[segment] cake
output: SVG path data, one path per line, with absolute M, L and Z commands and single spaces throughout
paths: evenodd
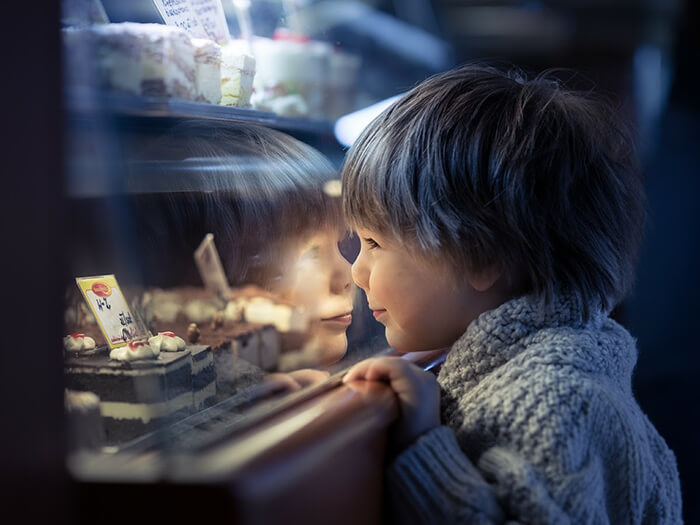
M 105 437 L 99 400 L 98 396 L 91 392 L 79 392 L 66 389 L 64 395 L 68 450 L 72 452 L 83 450 L 97 450 L 104 444 Z
M 107 442 L 112 444 L 127 441 L 157 428 L 191 412 L 193 408 L 192 359 L 190 350 L 171 352 L 157 352 L 146 342 L 133 342 L 111 351 L 105 347 L 73 354 L 65 361 L 65 375 L 67 387 L 72 390 L 92 392 L 100 398 L 100 405 Z
M 67 58 L 72 61 L 71 69 L 80 70 L 83 74 L 70 74 L 71 81 L 89 85 L 96 81 L 99 88 L 106 91 L 142 95 L 188 99 L 195 99 L 195 49 L 188 34 L 180 28 L 158 24 L 123 23 L 100 24 L 83 28 L 69 28 L 62 31 Z M 79 57 L 83 64 L 77 63 L 75 57 Z
M 63 344 L 64 342 L 64 349 L 69 352 L 78 352 L 86 350 L 91 350 L 95 349 L 96 344 L 94 339 L 81 332 L 74 332 L 64 337 Z
M 216 403 L 217 399 L 216 368 L 215 368 L 213 354 L 210 346 L 206 345 L 191 345 L 187 347 L 191 354 L 192 362 L 192 383 L 193 405 L 195 411 L 211 406 Z
M 253 88 L 253 84 L 256 71 L 256 60 L 251 56 L 243 51 L 241 47 L 234 42 L 232 42 L 222 47 L 221 68 L 221 104 L 227 106 L 246 107 L 250 107 L 250 100 Z
M 222 56 L 221 47 L 213 41 L 207 39 L 193 38 L 191 41 L 194 48 L 194 54 L 196 71 L 195 78 L 195 100 L 206 102 L 212 104 L 220 104 L 222 93 L 221 70 Z
M 143 54 L 141 58 L 142 77 L 141 90 L 142 95 L 187 99 L 195 99 L 195 49 L 188 34 L 183 30 L 176 27 L 157 24 L 122 23 L 113 25 L 120 26 L 125 38 L 141 39 L 143 43 Z
M 164 352 L 181 352 L 187 349 L 190 353 L 191 359 L 193 405 L 195 411 L 213 405 L 216 400 L 216 375 L 211 347 L 206 345 L 195 345 L 187 346 L 184 340 L 170 331 L 164 331 L 149 339 L 149 345 Z
M 304 332 L 308 325 L 308 318 L 302 310 L 276 302 L 272 295 L 257 286 L 250 285 L 233 289 L 226 304 L 201 287 L 184 287 L 172 290 L 152 289 L 144 295 L 144 308 L 149 326 L 153 332 L 166 326 L 183 335 L 196 328 L 198 334 L 194 339 L 188 335 L 189 344 L 197 342 L 211 346 L 215 353 L 228 342 L 237 341 L 239 357 L 268 371 L 276 370 L 279 356 L 282 351 L 280 333 L 296 330 Z
M 254 108 L 292 117 L 308 117 L 320 119 L 333 119 L 354 110 L 361 62 L 359 57 L 335 49 L 333 45 L 279 28 L 271 38 L 255 38 L 251 44 L 256 61 L 253 95 L 251 102 Z M 236 42 L 236 46 L 243 49 L 244 43 Z

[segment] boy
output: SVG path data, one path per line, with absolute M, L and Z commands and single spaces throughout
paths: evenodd
M 372 122 L 349 152 L 343 171 L 343 202 L 346 216 L 362 240 L 361 251 L 353 266 L 353 280 L 364 289 L 376 319 L 385 325 L 387 342 L 401 353 L 451 347 L 437 379 L 400 358 L 380 358 L 362 362 L 349 371 L 344 380 L 387 380 L 398 396 L 402 413 L 395 432 L 399 453 L 387 472 L 388 489 L 401 522 L 470 523 L 681 523 L 680 487 L 674 456 L 638 406 L 631 393 L 631 375 L 636 359 L 635 340 L 608 315 L 629 290 L 644 224 L 643 187 L 630 138 L 611 111 L 587 97 L 564 89 L 550 80 L 470 65 L 427 79 Z

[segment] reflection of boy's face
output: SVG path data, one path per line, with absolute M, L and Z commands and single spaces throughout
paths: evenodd
M 310 322 L 306 340 L 303 345 L 304 352 L 315 357 L 319 364 L 330 364 L 337 361 L 344 355 L 347 348 L 347 340 L 346 331 L 352 320 L 353 290 L 350 265 L 338 251 L 336 234 L 332 231 L 315 235 L 295 250 L 289 260 L 289 265 L 273 291 L 283 300 L 306 309 Z

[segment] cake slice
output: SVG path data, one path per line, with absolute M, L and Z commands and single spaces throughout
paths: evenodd
M 216 395 L 217 391 L 216 386 L 216 371 L 211 347 L 207 345 L 192 345 L 187 347 L 191 354 L 192 364 L 192 384 L 193 402 L 194 410 L 197 411 L 215 404 L 217 399 Z
M 93 83 L 92 75 L 96 76 L 99 89 L 107 91 L 152 96 L 189 99 L 195 99 L 195 49 L 188 34 L 180 28 L 158 24 L 145 24 L 129 22 L 95 25 L 87 28 L 63 30 L 63 36 L 67 57 L 78 56 L 89 64 L 71 64 L 71 68 L 84 73 L 70 76 L 74 83 L 89 85 Z
M 196 69 L 195 80 L 195 100 L 206 102 L 212 104 L 220 104 L 222 93 L 221 70 L 222 56 L 221 47 L 213 41 L 206 39 L 193 38 L 191 41 L 194 48 L 195 65 Z
M 241 47 L 233 42 L 222 47 L 221 78 L 221 90 L 222 94 L 221 101 L 221 105 L 241 107 L 250 107 L 250 98 L 252 93 L 254 76 L 256 71 L 255 60 L 252 56 L 241 52 Z
M 123 30 L 130 38 L 141 39 L 143 43 L 141 95 L 188 99 L 195 99 L 195 50 L 190 38 L 185 31 L 180 28 L 158 24 L 121 23 Z
M 111 359 L 108 347 L 100 347 L 94 350 L 70 356 L 65 363 L 66 386 L 72 390 L 92 392 L 100 398 L 100 407 L 103 418 L 106 442 L 112 444 L 121 443 L 153 430 L 191 412 L 193 407 L 192 368 L 192 358 L 189 350 L 174 352 L 161 352 L 154 358 L 145 358 L 128 361 Z M 127 346 L 125 352 L 132 351 Z

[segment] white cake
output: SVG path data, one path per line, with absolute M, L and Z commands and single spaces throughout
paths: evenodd
M 221 89 L 222 93 L 221 104 L 226 106 L 249 107 L 251 94 L 252 94 L 254 78 L 256 74 L 256 60 L 248 54 L 246 54 L 244 48 L 237 41 L 233 41 L 222 47 L 221 80 Z
M 137 95 L 141 94 L 143 75 L 142 57 L 144 52 L 144 40 L 137 37 L 121 24 L 107 24 L 93 26 L 85 31 L 89 32 L 79 44 L 88 45 L 94 52 L 95 66 L 101 88 L 110 91 L 124 92 Z
M 160 24 L 146 24 L 124 23 L 125 30 L 142 39 L 144 43 L 144 53 L 142 59 L 142 67 L 143 75 L 141 91 L 143 95 L 148 95 L 187 99 L 195 99 L 195 50 L 190 38 L 185 31 L 179 28 Z
M 213 104 L 220 104 L 222 93 L 221 72 L 222 54 L 221 47 L 213 41 L 206 39 L 194 38 L 191 40 L 194 47 L 196 71 L 195 80 L 195 99 L 201 101 Z
M 333 119 L 354 109 L 360 63 L 359 57 L 335 50 L 329 43 L 311 40 L 302 36 L 278 32 L 273 39 L 258 38 L 253 41 L 253 51 L 257 64 L 252 103 L 256 109 L 271 111 L 286 116 L 307 116 L 313 118 Z
M 191 39 L 184 30 L 161 24 L 143 24 L 126 22 L 122 23 L 95 25 L 84 29 L 64 30 L 64 39 L 69 56 L 83 57 L 92 64 L 87 67 L 94 70 L 100 89 L 133 94 L 188 99 L 195 99 L 195 54 Z

